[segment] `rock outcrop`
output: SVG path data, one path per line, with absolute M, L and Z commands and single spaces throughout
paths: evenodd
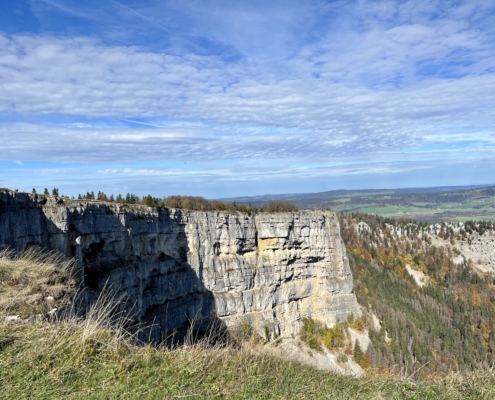
M 294 213 L 257 214 L 253 215 L 177 210 L 70 200 L 57 197 L 34 195 L 3 190 L 0 194 L 0 245 L 6 245 L 18 250 L 30 245 L 42 245 L 76 258 L 85 287 L 83 296 L 86 302 L 92 302 L 105 285 L 126 296 L 133 318 L 144 326 L 153 325 L 142 336 L 158 342 L 174 332 L 184 332 L 194 319 L 199 321 L 214 320 L 230 328 L 246 323 L 260 335 L 289 337 L 299 332 L 302 318 L 307 316 L 331 326 L 345 319 L 349 313 L 361 315 L 353 290 L 352 278 L 336 215 L 328 211 L 305 211 Z

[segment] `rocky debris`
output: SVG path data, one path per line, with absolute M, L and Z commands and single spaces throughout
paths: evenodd
M 348 328 L 348 331 L 353 348 L 356 341 L 357 339 L 358 341 L 360 346 L 364 353 L 365 352 L 366 352 L 368 348 L 371 344 L 371 340 L 369 337 L 368 332 L 367 330 L 362 332 L 352 328 Z
M 431 241 L 435 246 L 454 249 L 455 248 L 459 254 L 451 260 L 456 264 L 462 265 L 471 260 L 470 266 L 483 273 L 495 273 L 495 232 L 491 231 L 492 232 L 485 232 L 483 236 L 475 232 L 460 240 L 455 238 L 453 245 L 450 241 L 437 236 L 431 236 Z
M 16 315 L 12 316 L 6 316 L 5 319 L 6 322 L 20 322 L 22 320 L 20 316 Z
M 365 375 L 365 371 L 354 361 L 351 356 L 346 357 L 346 361 L 339 361 L 339 353 L 334 351 L 330 351 L 324 347 L 319 351 L 313 350 L 297 338 L 283 340 L 277 347 L 273 347 L 266 350 L 269 354 L 277 356 L 295 362 L 311 366 L 317 369 L 331 371 L 337 374 L 351 375 L 358 377 Z
M 381 324 L 379 319 L 376 314 L 371 311 L 370 310 L 369 314 L 371 317 L 371 327 L 375 330 L 379 331 L 381 328 Z M 368 308 L 371 309 L 371 307 Z
M 428 277 L 421 271 L 413 269 L 409 264 L 406 264 L 406 269 L 408 273 L 412 276 L 418 286 L 422 287 L 428 284 Z
M 366 232 L 370 232 L 371 231 L 371 227 L 365 222 L 363 221 L 359 221 L 361 222 L 357 223 L 357 229 L 358 233 Z
M 4 317 L 4 322 L 14 322 L 16 323 L 21 322 L 25 322 L 32 323 L 46 321 L 53 321 L 57 316 L 59 310 L 56 308 L 51 310 L 45 314 L 39 314 L 31 315 L 26 318 L 22 318 L 21 316 L 17 315 L 8 315 Z

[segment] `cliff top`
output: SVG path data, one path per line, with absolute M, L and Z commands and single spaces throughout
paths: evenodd
M 251 215 L 261 213 L 271 214 L 275 213 L 279 214 L 288 213 L 288 214 L 299 213 L 331 211 L 327 208 L 315 210 L 300 210 L 293 204 L 286 202 L 269 202 L 263 207 L 259 209 L 255 207 L 245 206 L 246 205 L 227 204 L 214 200 L 207 200 L 203 198 L 190 196 L 170 196 L 161 200 L 156 198 L 153 205 L 148 204 L 128 203 L 125 200 L 121 201 L 112 200 L 108 199 L 104 200 L 81 198 L 77 199 L 73 197 L 24 192 L 5 188 L 0 188 L 0 194 L 4 193 L 10 197 L 18 199 L 22 201 L 32 201 L 38 206 L 42 207 L 58 205 L 70 208 L 81 207 L 92 205 L 119 206 L 132 212 L 138 212 L 143 211 L 147 212 L 151 209 L 162 209 L 192 211 L 203 211 L 220 212 L 226 214 L 244 214 Z M 0 196 L 0 213 L 2 210 L 1 197 Z M 140 202 L 147 202 L 144 197 Z M 175 200 L 179 197 L 179 201 Z

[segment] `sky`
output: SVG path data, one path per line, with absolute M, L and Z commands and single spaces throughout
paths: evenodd
M 495 184 L 495 2 L 491 0 L 448 1 L 418 0 L 393 1 L 247 0 L 106 0 L 0 0 L 0 186 L 27 191 L 56 187 L 65 195 L 94 192 L 165 196 L 177 194 L 217 198 L 269 194 L 315 192 L 338 189 L 391 188 Z

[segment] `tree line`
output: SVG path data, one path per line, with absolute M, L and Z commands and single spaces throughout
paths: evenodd
M 161 198 L 150 195 L 140 197 L 132 192 L 125 195 L 119 194 L 116 196 L 112 195 L 108 195 L 101 191 L 96 194 L 92 191 L 85 194 L 78 194 L 77 200 L 98 201 L 131 205 L 142 205 L 150 207 L 172 208 L 202 211 L 214 211 L 237 212 L 251 213 L 266 212 L 296 212 L 300 210 L 295 204 L 285 201 L 270 201 L 264 204 L 259 208 L 255 206 L 243 204 L 238 204 L 235 202 L 224 202 L 217 200 L 209 200 L 200 196 L 189 196 L 173 195 Z M 59 192 L 58 188 L 53 188 L 51 192 L 52 196 L 59 196 Z M 45 187 L 43 194 L 50 195 L 50 192 Z M 36 189 L 33 189 L 32 193 L 36 194 Z

